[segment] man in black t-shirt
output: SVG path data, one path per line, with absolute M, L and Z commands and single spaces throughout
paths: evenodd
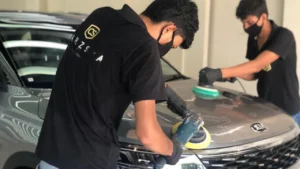
M 141 15 L 136 14 L 128 5 L 124 5 L 122 9 L 116 10 L 109 7 L 98 8 L 90 14 L 75 32 L 58 67 L 55 81 L 37 146 L 36 153 L 41 160 L 39 168 L 44 169 L 51 167 L 62 169 L 116 169 L 120 150 L 117 132 L 124 112 L 131 102 L 135 105 L 136 125 L 136 135 L 146 148 L 165 157 L 168 164 L 176 164 L 181 156 L 182 151 L 179 145 L 165 135 L 156 118 L 155 104 L 167 100 L 160 59 L 172 48 L 180 47 L 187 50 L 191 45 L 195 34 L 198 30 L 198 10 L 196 4 L 189 0 L 156 0 L 150 4 Z
M 272 20 L 268 19 L 268 12 L 267 5 L 265 0 L 242 0 L 237 8 L 236 15 L 242 21 L 244 29 L 249 35 L 248 40 L 246 57 L 250 61 L 233 67 L 218 69 L 205 68 L 200 71 L 205 72 L 206 80 L 210 82 L 218 81 L 224 78 L 238 77 L 247 80 L 253 80 L 258 79 L 257 90 L 259 97 L 263 98 L 276 105 L 293 117 L 300 126 L 300 106 L 299 89 L 297 73 L 296 71 L 297 65 L 296 42 L 293 34 L 289 29 L 279 26 Z

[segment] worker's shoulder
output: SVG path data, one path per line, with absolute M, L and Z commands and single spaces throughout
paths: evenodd
M 280 36 L 284 38 L 285 39 L 291 39 L 291 40 L 295 39 L 294 37 L 294 33 L 288 28 L 282 26 L 278 26 L 277 31 L 277 36 Z
M 121 32 L 119 33 L 124 35 L 121 37 L 125 37 L 127 39 L 127 43 L 131 44 L 135 46 L 144 46 L 150 48 L 157 45 L 158 42 L 150 35 L 146 29 L 138 25 L 134 24 L 127 24 L 119 28 Z
M 113 8 L 108 6 L 104 6 L 106 7 L 100 7 L 93 10 L 90 15 L 92 15 L 100 13 L 107 13 L 105 12 L 109 13 L 113 13 L 117 11 Z
M 129 54 L 128 57 L 134 59 L 132 60 L 139 59 L 149 57 L 158 56 L 159 54 L 158 46 L 158 42 L 153 38 L 149 36 L 143 36 L 143 38 L 134 38 L 128 39 L 128 41 L 126 43 L 128 54 Z
M 132 50 L 133 54 L 148 55 L 158 55 L 158 42 L 154 39 L 149 37 L 145 37 L 141 39 L 135 39 L 129 40 L 132 42 L 128 42 L 132 45 Z
M 109 7 L 100 7 L 95 9 L 85 18 L 85 22 L 105 23 L 110 25 L 116 22 L 119 22 L 120 18 L 119 19 L 119 15 L 116 9 Z

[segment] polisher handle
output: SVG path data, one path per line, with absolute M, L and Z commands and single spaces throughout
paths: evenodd
M 166 86 L 167 98 L 168 98 L 167 102 L 167 106 L 170 110 L 184 119 L 188 114 L 189 112 L 186 106 L 186 105 L 185 101 L 178 96 L 175 91 L 168 86 Z
M 218 81 L 221 82 L 225 82 L 236 83 L 234 82 L 238 79 L 236 77 L 233 77 L 229 78 L 223 78 L 220 80 Z
M 200 128 L 204 123 L 200 115 L 201 114 L 192 113 L 191 114 L 187 116 L 179 126 L 173 136 L 174 137 L 175 137 L 178 142 L 184 147 L 184 146 L 194 135 Z

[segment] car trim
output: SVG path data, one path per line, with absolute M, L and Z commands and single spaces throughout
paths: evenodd
M 0 54 L 0 62 L 2 63 L 0 63 L 3 67 L 3 70 L 8 77 L 11 83 L 11 85 L 22 86 L 21 82 L 19 81 L 18 77 L 10 65 L 7 61 L 1 51 Z
M 15 40 L 11 41 L 7 41 L 3 42 L 4 47 L 6 48 L 23 47 L 33 47 L 50 48 L 54 48 L 64 50 L 67 48 L 67 44 L 58 43 L 52 42 L 39 41 L 23 40 Z
M 255 150 L 261 150 L 266 149 L 280 145 L 293 139 L 299 135 L 300 131 L 298 127 L 293 128 L 291 131 L 278 136 L 252 143 L 241 145 L 232 146 L 232 147 L 214 149 L 202 150 L 194 150 L 195 154 L 196 152 L 200 158 L 210 158 L 223 157 L 229 155 L 237 155 L 242 154 Z
M 44 25 L 34 24 L 36 25 L 28 24 L 21 24 L 17 25 L 9 24 L 0 24 L 0 27 L 5 28 L 27 28 L 38 29 L 55 30 L 60 31 L 75 32 L 75 29 L 72 29 L 71 27 L 67 29 L 68 28 L 57 27 L 59 26 L 55 26 L 52 24 L 48 24 L 50 25 L 45 26 L 45 23 Z M 37 26 L 38 25 L 40 26 Z
M 39 75 L 43 74 L 44 75 L 55 75 L 57 70 L 57 68 L 55 67 L 48 67 L 44 66 L 46 67 L 40 66 L 29 66 L 31 67 L 26 67 L 19 69 L 18 68 L 18 72 L 19 76 L 23 76 L 34 75 L 38 74 Z

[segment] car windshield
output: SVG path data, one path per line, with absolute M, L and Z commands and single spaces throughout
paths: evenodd
M 49 30 L 23 29 L 8 28 L 6 29 L 0 29 L 0 33 L 3 44 L 11 58 L 13 66 L 16 70 L 20 78 L 27 87 L 36 88 L 50 88 L 52 86 L 57 68 L 67 46 L 67 44 L 72 35 L 72 32 L 65 32 Z M 166 62 L 162 58 L 161 61 L 163 72 L 165 78 L 179 76 L 178 72 Z

